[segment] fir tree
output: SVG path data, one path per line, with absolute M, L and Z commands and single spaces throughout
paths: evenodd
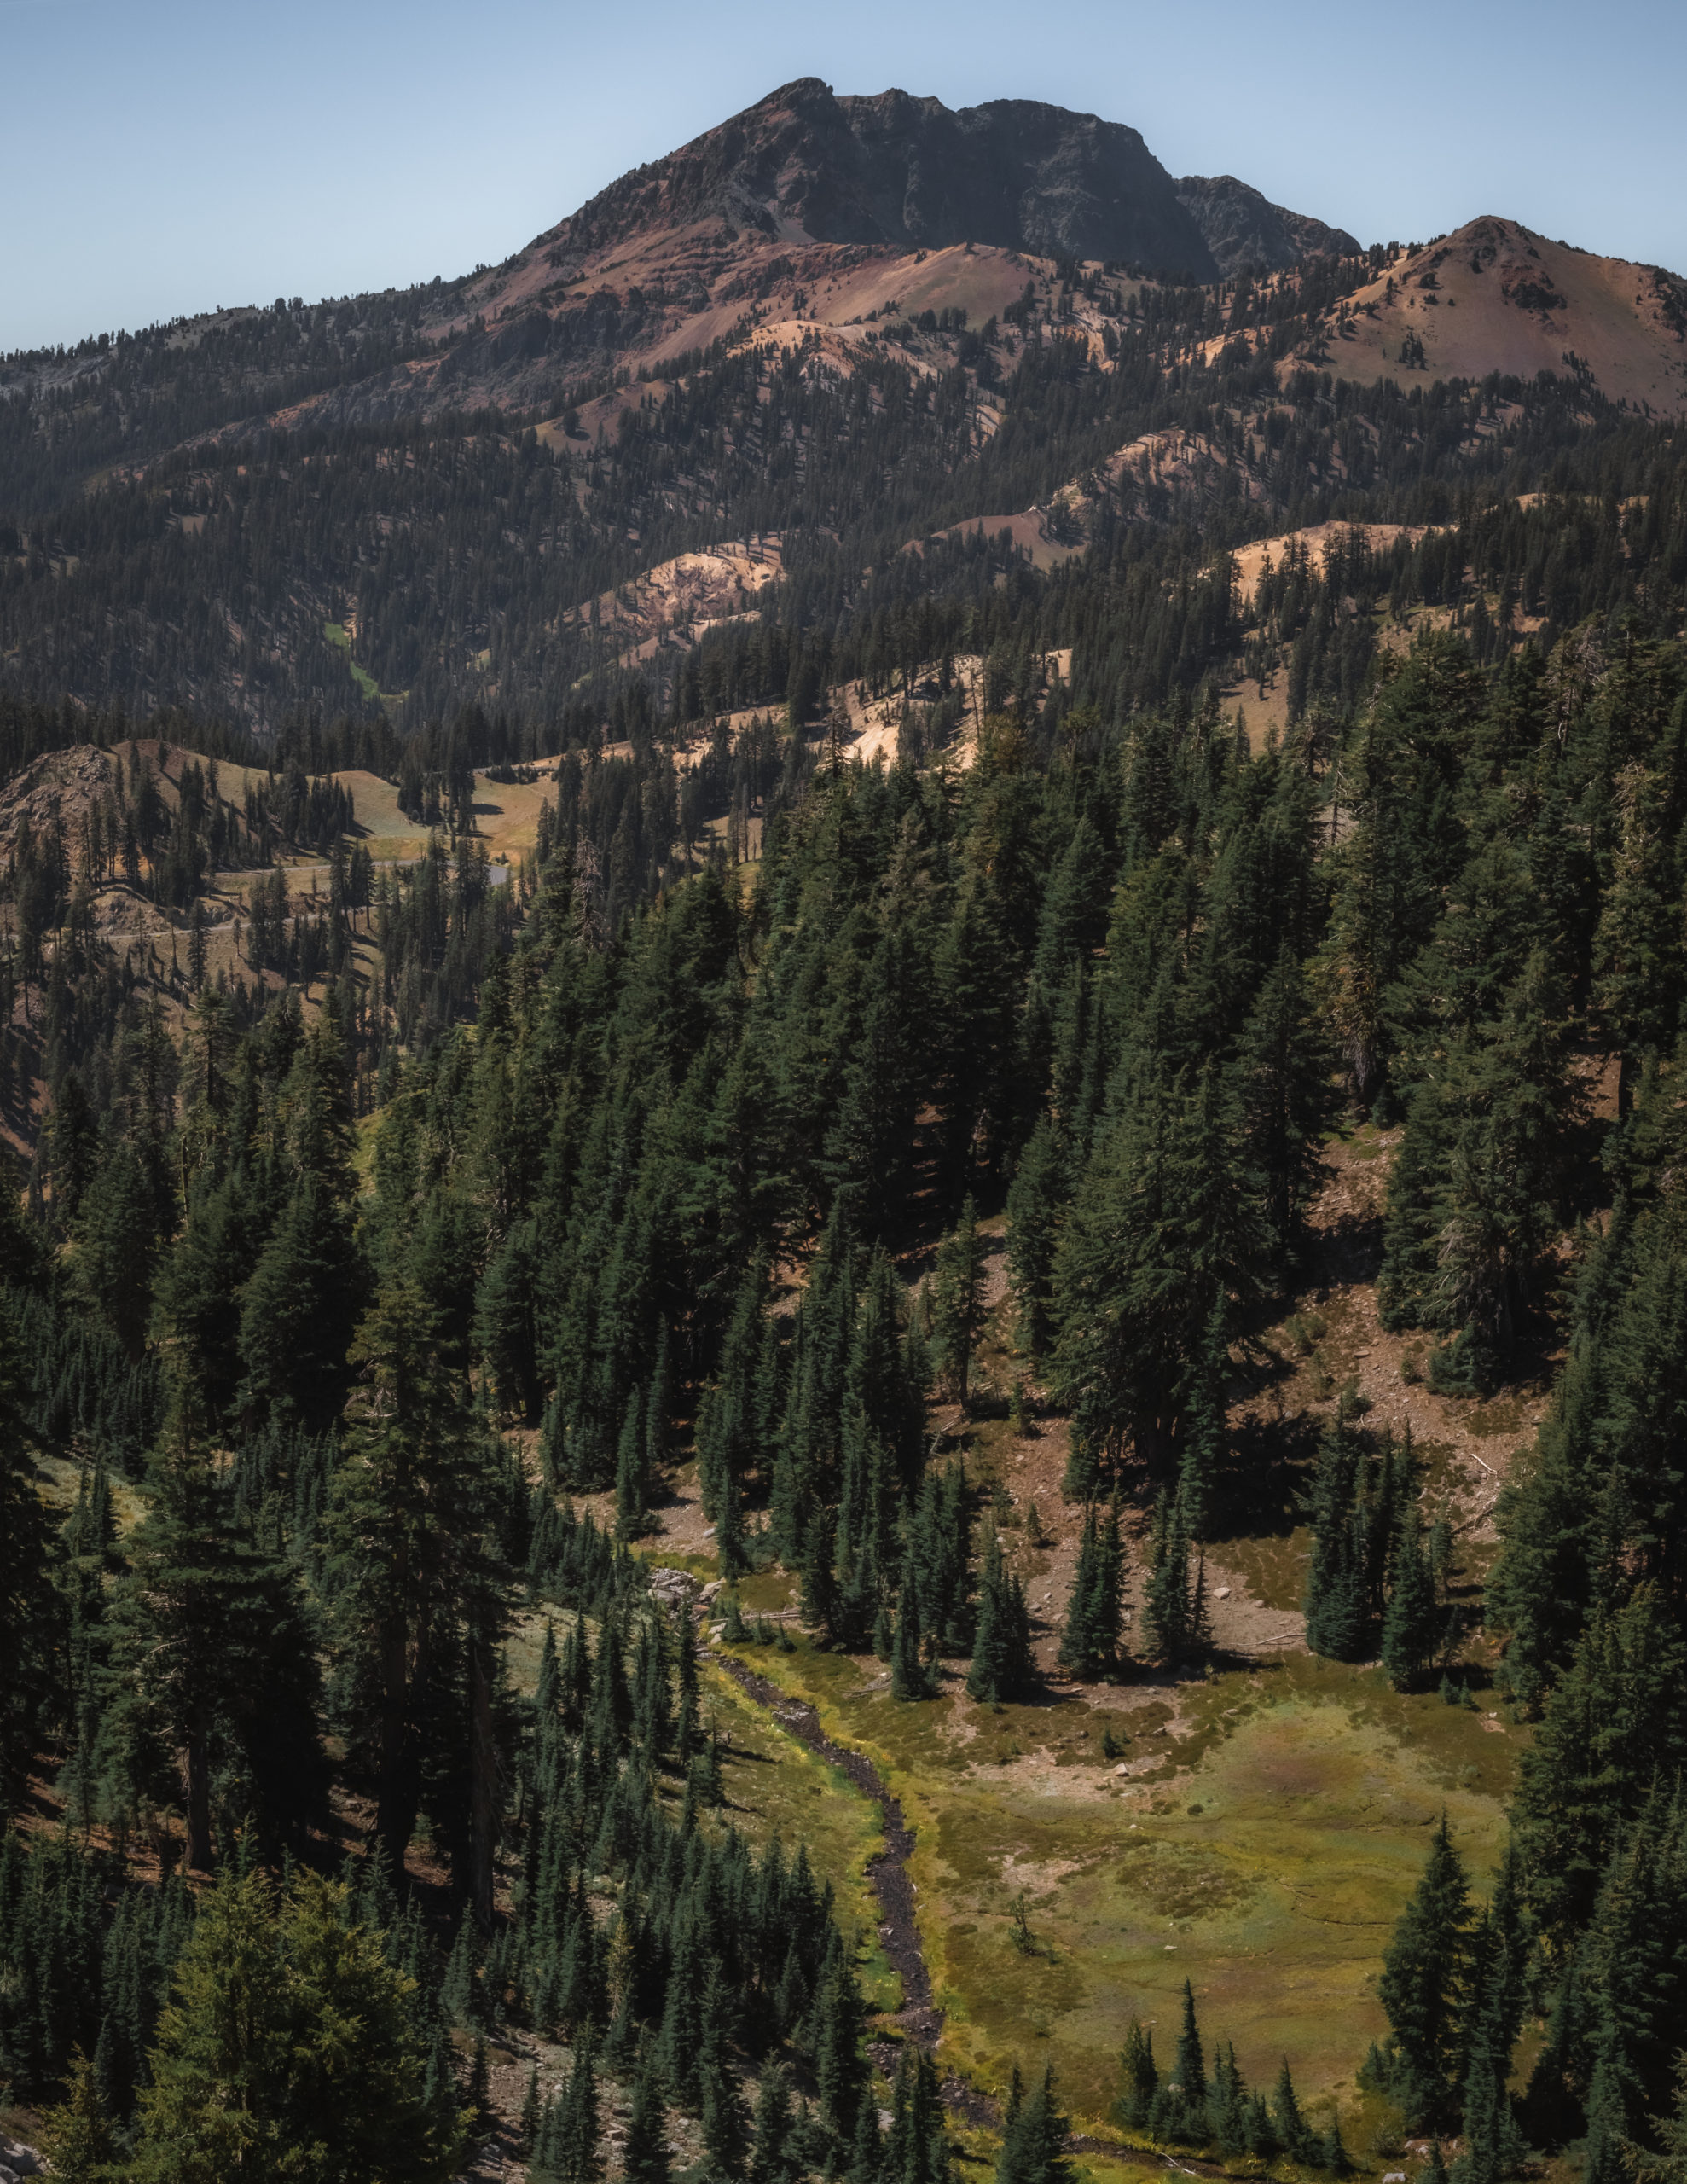
M 1676 2097 L 1670 2114 L 1650 2119 L 1660 2149 L 1655 2154 L 1638 2147 L 1624 2148 L 1634 2184 L 1683 2184 L 1687 2178 L 1687 2055 L 1684 2055 L 1676 2064 Z
M 52 1664 L 61 1613 L 60 1600 L 51 1582 L 53 1561 L 45 1512 L 37 1488 L 28 1432 L 21 1412 L 19 1364 L 10 1311 L 0 1306 L 0 1815 L 10 1815 L 20 1801 L 53 1699 Z M 0 1241 L 4 1241 L 7 1223 L 0 1216 Z
M 1128 2129 L 1145 2129 L 1158 2084 L 1158 2076 L 1153 2058 L 1151 2030 L 1145 2029 L 1135 2018 L 1132 2018 L 1122 2057 L 1123 2086 L 1118 2106 L 1119 2120 Z
M 700 2123 L 704 2146 L 716 2169 L 724 2175 L 737 2176 L 741 2171 L 747 2147 L 748 2118 L 743 2092 L 728 2048 L 728 2023 L 730 2009 L 729 1992 L 718 1972 L 712 1976 L 705 1994 L 698 2065 Z
M 1072 1447 L 1065 1486 L 1070 1498 L 1088 1498 L 1104 1478 L 1116 1476 L 1128 1450 L 1147 1472 L 1164 1472 L 1177 1455 L 1195 1364 L 1212 1340 L 1215 1299 L 1252 1296 L 1262 1276 L 1268 1242 L 1236 1101 L 1221 1072 L 1211 1067 L 1171 1075 L 1145 1060 L 1131 1082 L 1120 1118 L 1093 1157 L 1063 1231 L 1056 1274 L 1061 1330 L 1050 1368 L 1054 1396 L 1072 1413 Z
M 1537 1735 L 1520 1762 L 1513 1819 L 1534 1913 L 1549 1937 L 1561 1941 L 1586 1925 L 1625 1821 L 1638 1817 L 1657 1778 L 1670 1779 L 1687 1761 L 1687 1642 L 1653 1586 L 1643 1583 L 1620 1609 L 1600 1608 L 1587 1625 L 1568 1673 L 1551 1697 Z
M 41 2146 L 52 2165 L 52 2174 L 71 2184 L 119 2184 L 125 2172 L 118 2159 L 119 2139 L 99 2083 L 95 2066 L 78 2048 L 73 2057 L 63 2100 L 47 2114 Z
M 446 2184 L 461 2160 L 468 2115 L 429 2106 L 405 1979 L 386 1962 L 380 1938 L 346 1918 L 343 1891 L 313 1876 L 301 1876 L 282 1899 L 259 1872 L 223 1877 L 200 1908 L 152 2060 L 153 2081 L 141 2096 L 137 2176 L 178 2184 L 219 2184 L 229 2175 L 275 2170 L 317 2146 L 348 2184 L 382 2184 L 387 2178 Z
M 1282 2062 L 1271 2100 L 1272 2123 L 1277 2141 L 1290 2159 L 1310 2164 L 1317 2159 L 1318 2142 L 1303 2117 L 1286 2057 Z
M 1055 2104 L 1052 2067 L 1046 2065 L 1041 2080 L 1022 2100 L 1012 2117 L 1006 2118 L 1003 2139 L 996 2165 L 996 2184 L 1067 2184 L 1072 2172 L 1064 2151 L 1069 2124 Z
M 630 1396 L 617 1447 L 616 1484 L 616 1537 L 624 1542 L 639 1537 L 649 1528 L 646 1414 L 647 1402 L 636 1392 Z
M 386 1287 L 359 1329 L 351 1353 L 364 1380 L 352 1409 L 325 1532 L 334 1574 L 333 1633 L 345 1722 L 354 1750 L 371 1763 L 377 1790 L 376 1834 L 391 1866 L 400 1868 L 420 1806 L 443 1644 L 455 1640 L 467 1655 L 466 1741 L 472 1800 L 473 1891 L 483 1915 L 490 1915 L 495 1814 L 487 1798 L 496 1768 L 490 1655 L 501 1616 L 498 1567 L 487 1546 L 492 1472 L 488 1438 L 468 1404 L 467 1388 L 438 1362 L 436 1315 L 411 1286 Z
M 648 2043 L 641 2048 L 634 2082 L 627 2131 L 622 2152 L 623 2173 L 629 2184 L 668 2184 L 671 2170 L 667 2143 L 667 2116 L 662 2077 Z
M 1142 1650 L 1148 1658 L 1174 1663 L 1188 1656 L 1202 1641 L 1197 1618 L 1197 1598 L 1190 1574 L 1191 1542 L 1180 1498 L 1162 1493 L 1157 1507 L 1150 1539 L 1150 1572 L 1144 1591 L 1140 1622 Z
M 1115 1673 L 1118 1666 L 1123 1613 L 1123 1554 L 1116 1499 L 1110 1507 L 1104 1523 L 1098 1521 L 1093 1504 L 1087 1507 L 1076 1569 L 1058 1658 L 1061 1667 L 1074 1676 L 1086 1681 Z
M 1016 1300 L 1017 1339 L 1020 1348 L 1033 1357 L 1042 1356 L 1053 1333 L 1055 1302 L 1053 1276 L 1064 1189 L 1064 1166 L 1054 1130 L 1046 1117 L 1040 1117 L 1017 1164 L 1007 1199 L 1007 1239 L 1011 1281 Z
M 1383 1623 L 1380 1650 L 1383 1664 L 1396 1689 L 1412 1689 L 1435 1655 L 1441 1634 L 1442 1617 L 1422 1536 L 1421 1519 L 1415 1505 L 1409 1507 L 1397 1536 L 1392 1562 L 1392 1586 Z
M 816 2079 L 822 2113 L 839 2139 L 846 2144 L 853 2143 L 859 2110 L 867 2086 L 861 2048 L 864 2010 L 855 1978 L 840 1948 L 835 1950 L 815 2007 Z
M 316 1724 L 319 1680 L 293 1570 L 252 1551 L 233 1526 L 193 1386 L 178 1382 L 148 1512 L 128 1542 L 129 1569 L 112 1603 L 111 1661 L 113 1692 L 101 1731 L 110 1770 L 128 1774 L 132 1792 L 150 1786 L 178 1764 L 188 1867 L 206 1871 L 212 1866 L 211 1797 L 214 1766 L 238 1755 L 256 1792 L 248 1819 L 275 1846 L 297 1844 L 322 1809 L 326 1776 Z
M 932 1676 L 924 1658 L 918 1587 L 911 1556 L 905 1562 L 891 1654 L 892 1695 L 899 1700 L 924 1699 L 933 1695 Z
M 1181 2024 L 1174 2062 L 1174 2082 L 1178 2086 L 1186 2109 L 1197 2112 L 1205 2104 L 1208 2090 L 1203 2054 L 1195 2009 L 1191 1984 L 1186 1978 L 1183 1989 Z
M 792 2169 L 791 2156 L 794 2119 L 791 2103 L 789 2078 L 783 2065 L 776 2062 L 765 2065 L 761 2075 L 753 2122 L 754 2140 L 748 2171 L 749 2184 L 786 2184 Z M 652 2179 L 648 2184 L 661 2184 L 661 2180 Z
M 988 1705 L 998 1705 L 1029 1680 L 1035 1670 L 1030 1648 L 1029 1616 L 1020 1581 L 1006 1569 L 993 1527 L 987 1538 L 980 1587 L 980 1602 L 972 1660 L 965 1687 L 970 1697 Z
M 1372 1631 L 1367 1501 L 1371 1467 L 1359 1432 L 1344 1403 L 1320 1443 L 1309 1499 L 1313 1544 L 1305 1604 L 1307 1640 L 1310 1650 L 1332 1658 L 1352 1662 L 1367 1658 Z
M 970 1195 L 965 1202 L 958 1224 L 939 1244 L 931 1282 L 931 1356 L 945 1395 L 966 1408 L 969 1399 L 972 1350 L 983 1319 L 983 1245 L 977 1230 L 976 1210 Z
M 1458 2060 L 1464 1966 L 1470 1920 L 1468 1884 L 1444 1813 L 1432 1841 L 1425 1871 L 1384 1955 L 1377 1994 L 1388 2018 L 1396 2060 L 1394 2088 L 1412 2128 L 1434 2128 L 1447 2110 Z

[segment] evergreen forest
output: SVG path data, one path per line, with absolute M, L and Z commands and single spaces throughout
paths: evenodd
M 309 403 L 440 358 L 441 285 L 0 361 L 0 2128 L 75 2184 L 380 2183 L 517 2174 L 554 2184 L 1070 2184 L 1151 2164 L 1246 2176 L 1678 2184 L 1687 2166 L 1687 460 L 1680 425 L 1606 398 L 1586 373 L 1359 384 L 1302 351 L 1388 251 L 1197 288 L 1110 265 L 1042 263 L 1000 314 L 887 317 L 845 374 L 811 344 L 727 340 L 641 376 L 614 350 L 520 398 L 401 414 Z M 779 545 L 779 578 L 731 614 L 670 618 L 647 643 L 617 619 L 652 566 L 727 539 Z M 1157 434 L 1187 459 L 1102 481 L 1116 450 Z M 996 515 L 1052 510 L 1041 555 Z

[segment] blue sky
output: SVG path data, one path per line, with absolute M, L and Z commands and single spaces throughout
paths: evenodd
M 1573 9 L 1558 0 L 1423 0 L 1388 7 L 1255 0 L 853 0 L 843 7 L 735 0 L 586 6 L 496 0 L 449 8 L 435 0 L 291 0 L 285 8 L 236 0 L 0 0 L 0 351 L 232 303 L 344 293 L 496 263 L 629 166 L 660 154 L 795 75 L 819 74 L 843 92 L 901 87 L 957 103 L 1032 96 L 1132 124 L 1173 173 L 1234 171 L 1281 202 L 1348 227 L 1363 240 L 1417 240 L 1490 211 L 1599 251 L 1687 269 L 1687 6 L 1631 0 Z

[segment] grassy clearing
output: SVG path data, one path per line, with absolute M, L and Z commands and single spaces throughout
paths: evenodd
M 83 1476 L 91 1476 L 91 1468 L 72 1460 L 43 1451 L 38 1454 L 35 1460 L 38 1489 L 55 1515 L 67 1515 L 75 1507 Z M 129 1532 L 146 1512 L 148 1498 L 130 1481 L 113 1471 L 108 1474 L 113 1516 L 119 1534 Z
M 1384 1943 L 1421 1870 L 1429 1830 L 1444 1806 L 1473 1870 L 1484 1876 L 1497 1861 L 1519 1734 L 1430 1696 L 1396 1695 L 1376 1671 L 1348 1670 L 1302 1657 L 1189 1685 L 1122 1689 L 1116 1706 L 1098 1711 L 1077 1700 L 986 1711 L 953 1689 L 925 1705 L 896 1705 L 876 1666 L 800 1649 L 756 1649 L 758 1670 L 816 1702 L 830 1731 L 869 1751 L 919 1830 L 913 1866 L 933 1984 L 948 2013 L 944 2054 L 986 2085 L 1002 2083 L 1012 2060 L 1052 2059 L 1075 2114 L 1101 2117 L 1116 2091 L 1116 2055 L 1133 2014 L 1156 2024 L 1168 2045 L 1183 1979 L 1192 1980 L 1207 2036 L 1232 2038 L 1249 2080 L 1269 2080 L 1285 2053 L 1307 2099 L 1354 2103 L 1353 2074 L 1370 2040 L 1386 2030 L 1373 1989 Z M 1023 1896 L 1032 1947 L 1015 1942 L 1013 1907 Z M 1111 1763 L 1099 1751 L 1104 1729 L 1127 1756 Z
M 324 635 L 328 642 L 345 654 L 348 669 L 366 700 L 380 701 L 380 694 L 376 679 L 351 657 L 351 639 L 343 624 L 325 620 Z
M 1241 1578 L 1252 1596 L 1263 1606 L 1282 1611 L 1299 1610 L 1305 1594 L 1312 1536 L 1309 1528 L 1301 1525 L 1284 1536 L 1226 1540 L 1214 1548 L 1215 1559 Z

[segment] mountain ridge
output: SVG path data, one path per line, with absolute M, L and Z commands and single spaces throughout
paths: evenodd
M 0 689 L 74 694 L 85 705 L 211 706 L 265 730 L 302 706 L 428 717 L 471 700 L 526 712 L 586 706 L 634 675 L 682 721 L 716 701 L 681 679 L 730 624 L 838 628 L 867 598 L 1064 564 L 1132 535 L 1170 564 L 1333 522 L 1417 536 L 1481 479 L 1537 492 L 1561 444 L 1687 409 L 1687 283 L 1486 218 L 1427 245 L 1369 248 L 1228 176 L 1170 177 L 1130 130 L 1021 101 L 954 113 L 898 92 L 844 101 L 804 78 L 664 160 L 634 171 L 500 266 L 426 288 L 235 312 L 0 367 Z M 1098 240 L 1133 173 L 1172 236 L 1194 234 L 1226 276 L 1197 283 L 1029 247 Z M 758 668 L 724 710 L 784 690 L 790 660 Z M 996 220 L 1005 240 L 919 243 Z M 986 167 L 995 198 L 966 195 Z
M 899 90 L 839 96 L 817 78 L 788 83 L 674 152 L 620 178 L 536 240 L 552 250 L 602 249 L 660 221 L 679 224 L 719 214 L 774 241 L 937 248 L 968 241 L 1053 256 L 1132 260 L 1158 271 L 1209 280 L 1218 272 L 1197 223 L 1179 201 L 1175 183 L 1132 127 L 1039 102 L 1006 99 L 957 109 Z

